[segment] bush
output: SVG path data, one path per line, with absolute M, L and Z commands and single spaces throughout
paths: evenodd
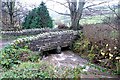
M 116 74 L 120 75 L 120 64 L 119 60 L 116 64 L 117 67 Z
M 76 41 L 73 45 L 74 45 L 73 47 L 73 51 L 74 51 L 85 57 L 94 63 L 95 63 L 108 68 L 109 69 L 116 71 L 117 69 L 116 62 L 120 60 L 120 56 L 119 58 L 120 55 L 119 52 L 120 54 L 120 50 L 119 47 L 115 46 L 115 47 L 110 46 L 110 45 L 103 41 L 104 42 L 100 41 L 96 42 L 91 42 L 87 39 L 83 36 L 85 35 L 81 35 L 81 38 Z M 118 67 L 118 71 L 119 73 L 119 69 Z
M 119 25 L 120 21 L 120 18 L 116 16 L 108 16 L 110 17 L 105 17 L 107 18 L 103 19 L 103 23 L 107 24 L 111 24 L 112 23 L 118 25 Z
M 88 50 L 89 41 L 88 40 L 80 41 L 79 40 L 77 41 L 76 42 L 74 46 L 74 50 L 77 52 L 82 53 L 80 54 L 87 52 Z
M 42 2 L 39 7 L 35 8 L 31 11 L 29 13 L 25 18 L 23 24 L 23 28 L 25 29 L 38 28 L 47 28 L 45 27 L 52 28 L 53 27 L 53 23 L 51 17 L 49 15 L 49 11 L 48 13 L 47 7 L 46 7 L 44 2 Z
M 19 64 L 20 61 L 19 60 L 20 55 L 19 57 L 20 53 L 20 51 L 18 51 L 18 47 L 14 48 L 15 47 L 9 45 L 5 47 L 5 48 L 1 50 L 0 59 L 0 65 L 6 68 L 10 68 L 11 67 L 15 64 Z
M 64 24 L 60 24 L 59 26 L 58 24 L 58 29 L 69 29 L 69 27 Z
M 80 33 L 80 38 L 73 43 L 73 51 L 77 53 L 79 53 L 79 55 L 86 53 L 88 53 L 89 52 L 91 48 L 91 44 L 90 43 L 87 39 L 88 38 L 85 38 L 83 33 Z
M 29 61 L 33 62 L 37 62 L 40 58 L 41 57 L 38 52 L 35 52 L 31 53 L 28 57 Z
M 81 38 L 76 41 L 75 42 L 73 45 L 73 51 L 77 53 L 81 56 L 85 58 L 91 60 L 89 61 L 93 61 L 95 57 L 95 56 L 99 51 L 98 46 L 94 45 L 86 38 L 85 38 L 83 34 L 81 34 Z
M 33 62 L 36 61 L 34 62 L 38 61 L 39 57 L 38 53 L 36 52 L 34 52 L 28 49 L 27 49 L 26 45 L 24 48 L 21 48 L 17 46 L 7 45 L 9 46 L 7 46 L 0 51 L 1 52 L 0 57 L 0 65 L 5 68 L 9 69 L 10 68 L 16 64 L 20 64 L 22 60 L 23 61 L 31 61 Z
M 95 54 L 90 54 L 92 53 L 88 54 L 88 56 L 87 56 L 91 62 L 94 60 L 95 56 Z
M 9 70 L 3 73 L 1 78 L 42 78 L 40 79 L 49 78 L 80 78 L 80 74 L 83 68 L 79 67 L 73 68 L 63 67 L 61 68 L 55 67 L 52 65 L 46 62 L 41 62 L 41 61 L 38 63 L 33 63 L 29 62 L 21 63 L 21 65 L 17 66 L 16 65 L 13 69 L 12 67 L 12 70 Z

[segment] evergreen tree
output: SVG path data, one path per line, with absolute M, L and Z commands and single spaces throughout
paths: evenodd
M 47 27 L 52 28 L 53 27 L 53 23 L 51 17 L 49 15 L 49 11 L 47 9 L 47 7 L 46 7 L 44 2 L 41 2 L 40 6 L 39 4 L 39 7 L 32 9 L 33 10 L 29 12 L 29 13 L 25 18 L 23 24 L 23 28 L 25 29 L 38 28 L 43 28 Z

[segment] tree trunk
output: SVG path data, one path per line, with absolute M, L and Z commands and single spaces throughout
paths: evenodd
M 77 3 L 77 0 L 73 0 L 72 2 L 68 1 L 68 5 L 69 5 L 70 13 L 71 14 L 70 17 L 71 17 L 71 29 L 73 29 L 73 30 L 78 30 L 78 29 L 81 29 L 80 25 L 79 25 L 79 21 L 80 21 L 82 15 L 82 12 L 83 12 L 83 7 L 84 7 L 85 1 L 83 0 L 83 1 L 82 0 L 79 0 L 79 2 Z M 77 8 L 78 5 L 78 8 Z M 79 4 L 77 5 L 77 4 Z
M 119 52 L 120 50 L 120 8 L 119 10 L 120 6 L 120 0 L 118 3 L 118 11 L 117 22 L 117 26 L 116 24 L 118 31 L 118 45 L 117 45 Z
M 9 14 L 10 16 L 10 28 L 14 28 L 13 18 L 13 14 Z
M 14 25 L 13 14 L 14 6 L 14 2 L 10 2 L 9 14 L 10 16 L 10 27 L 14 29 Z
M 2 6 L 1 8 L 2 4 L 1 0 L 0 1 L 0 31 L 2 28 Z
M 10 19 L 9 17 L 10 23 L 10 29 L 14 30 L 14 17 L 13 19 L 14 14 L 14 10 L 15 2 L 13 1 L 8 1 L 7 4 L 8 11 L 9 15 Z
M 78 29 L 80 25 L 79 24 L 79 20 L 75 18 L 73 19 L 71 19 L 71 29 L 75 30 L 79 30 Z

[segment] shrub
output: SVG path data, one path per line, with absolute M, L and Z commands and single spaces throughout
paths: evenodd
M 58 29 L 68 29 L 69 27 L 64 24 L 60 24 L 59 26 L 58 24 Z
M 9 70 L 3 73 L 1 78 L 42 78 L 40 79 L 49 78 L 80 78 L 80 75 L 83 68 L 79 67 L 73 68 L 63 67 L 61 68 L 55 67 L 52 65 L 46 62 L 41 62 L 41 61 L 38 63 L 33 63 L 29 62 L 21 63 L 21 65 L 17 66 L 16 66 L 13 68 L 11 69 L 13 70 Z
M 76 41 L 73 45 L 74 45 L 73 51 L 74 51 L 76 52 L 81 54 L 79 55 L 82 55 L 86 57 L 88 58 L 86 59 L 88 59 L 94 63 L 95 63 L 108 68 L 109 69 L 116 71 L 117 69 L 117 68 L 116 64 L 119 59 L 120 61 L 120 56 L 119 58 L 120 54 L 119 55 L 120 51 L 119 47 L 116 46 L 114 47 L 111 46 L 105 42 L 100 40 L 101 41 L 95 42 L 91 42 L 82 35 L 81 34 L 81 38 Z M 118 67 L 118 71 L 119 73 L 119 69 Z
M 85 57 L 91 61 L 93 61 L 95 57 L 96 54 L 100 52 L 99 51 L 98 46 L 94 45 L 86 38 L 85 38 L 83 34 L 81 34 L 81 38 L 76 41 L 75 42 L 73 45 L 73 51 L 75 52 L 80 54 L 78 55 L 80 55 L 85 58 Z
M 88 57 L 91 62 L 94 60 L 95 54 L 90 54 L 92 53 L 88 54 Z
M 112 23 L 118 25 L 119 21 L 120 23 L 120 18 L 116 16 L 111 16 L 107 17 L 103 19 L 103 23 L 107 24 L 111 24 Z
M 15 64 L 19 64 L 20 61 L 19 60 L 20 51 L 18 51 L 19 48 L 18 47 L 14 48 L 15 47 L 9 45 L 5 47 L 5 48 L 1 50 L 0 59 L 0 65 L 6 68 L 10 68 L 11 67 Z
M 84 37 L 83 33 L 80 33 L 80 38 L 73 43 L 73 51 L 79 53 L 80 55 L 86 53 L 88 53 L 89 52 L 91 48 L 91 44 L 90 43 L 87 39 L 87 38 Z
M 116 64 L 117 67 L 116 74 L 120 75 L 120 64 L 119 60 Z
M 38 52 L 35 52 L 31 53 L 28 57 L 29 61 L 33 62 L 37 62 L 40 58 L 40 56 Z
M 39 57 L 38 53 L 36 52 L 30 51 L 32 50 L 26 49 L 29 47 L 26 46 L 22 48 L 21 48 L 17 46 L 9 45 L 7 46 L 0 51 L 1 52 L 0 57 L 0 65 L 5 68 L 9 69 L 10 68 L 16 64 L 20 64 L 22 60 L 23 61 L 30 61 L 35 62 L 33 61 L 38 61 Z

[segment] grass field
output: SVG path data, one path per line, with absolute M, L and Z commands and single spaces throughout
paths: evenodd
M 104 19 L 109 16 L 112 16 L 110 15 L 97 15 L 95 16 L 90 16 L 80 20 L 80 24 L 82 25 L 87 24 L 92 24 L 103 23 L 103 19 Z
M 102 15 L 90 16 L 82 18 L 79 23 L 82 25 L 87 24 L 94 24 L 103 23 L 103 20 L 107 17 L 114 16 L 111 14 L 105 14 L 107 15 Z M 70 18 L 65 18 L 67 19 L 63 19 L 62 18 L 61 23 L 67 24 L 66 25 L 70 26 Z M 55 25 L 55 24 L 54 23 L 54 25 Z

